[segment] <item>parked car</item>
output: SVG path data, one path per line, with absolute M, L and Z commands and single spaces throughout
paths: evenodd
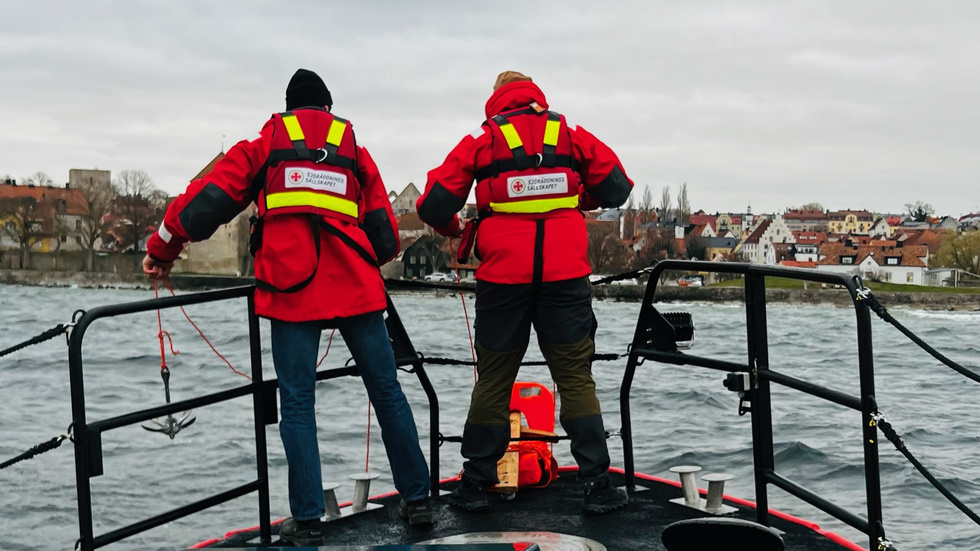
M 704 276 L 699 274 L 689 274 L 683 276 L 677 280 L 677 285 L 683 287 L 700 287 L 704 286 L 705 282 Z
M 455 277 L 450 274 L 439 272 L 435 272 L 425 276 L 424 280 L 427 282 L 446 282 L 450 283 L 455 282 Z

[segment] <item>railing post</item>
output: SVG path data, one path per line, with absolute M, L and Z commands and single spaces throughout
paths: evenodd
M 629 397 L 633 379 L 638 360 L 635 351 L 629 354 L 620 393 L 621 428 L 620 432 L 623 445 L 625 485 L 631 490 L 635 488 L 634 474 L 635 470 Z
M 89 322 L 84 313 L 71 332 L 69 342 L 69 362 L 70 390 L 72 413 L 72 433 L 74 437 L 74 447 L 79 529 L 79 539 L 76 548 L 81 551 L 92 551 L 94 543 L 90 475 L 90 460 L 82 362 L 82 339 Z
M 858 300 L 855 304 L 857 323 L 860 387 L 862 406 L 862 429 L 864 453 L 864 467 L 867 497 L 868 522 L 870 543 L 870 549 L 876 549 L 879 543 L 878 539 L 885 537 L 882 518 L 879 458 L 877 445 L 878 435 L 873 416 L 877 411 L 875 396 L 873 347 L 870 310 L 864 301 Z
M 769 515 L 766 473 L 774 471 L 774 460 L 770 384 L 768 378 L 759 377 L 759 372 L 769 370 L 765 284 L 765 276 L 753 274 L 750 269 L 745 276 L 745 293 L 748 353 L 748 363 L 751 369 L 755 388 L 750 392 L 753 447 L 757 521 L 761 524 L 769 526 Z
M 272 543 L 271 526 L 271 515 L 266 432 L 264 408 L 263 389 L 262 356 L 259 320 L 255 313 L 254 293 L 248 295 L 247 302 L 251 368 L 251 384 L 252 390 L 257 480 L 259 484 L 258 495 L 260 538 L 262 543 L 267 545 Z
M 649 338 L 642 320 L 649 319 L 645 314 L 647 310 L 652 309 L 658 280 L 664 269 L 662 264 L 658 264 L 648 275 L 648 280 L 645 290 L 637 325 L 631 345 L 623 380 L 620 390 L 621 436 L 623 443 L 625 486 L 630 489 L 635 489 L 635 464 L 634 460 L 630 404 L 630 393 L 636 367 L 640 364 L 636 350 L 645 347 Z

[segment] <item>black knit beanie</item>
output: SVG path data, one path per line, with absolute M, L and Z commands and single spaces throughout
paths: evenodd
M 305 69 L 298 69 L 290 80 L 286 90 L 286 109 L 290 110 L 310 106 L 333 106 L 332 98 L 330 93 L 323 81 L 316 73 Z

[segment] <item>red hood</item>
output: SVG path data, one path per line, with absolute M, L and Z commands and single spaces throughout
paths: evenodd
M 502 86 L 491 95 L 485 106 L 485 111 L 487 119 L 504 112 L 525 107 L 536 101 L 542 108 L 549 109 L 544 95 L 540 88 L 532 82 L 526 81 L 519 81 Z

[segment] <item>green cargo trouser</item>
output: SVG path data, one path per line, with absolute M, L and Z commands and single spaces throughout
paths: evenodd
M 592 477 L 602 475 L 609 469 L 609 459 L 601 413 L 591 373 L 591 360 L 595 349 L 593 339 L 595 324 L 591 301 L 591 289 L 586 277 L 565 281 L 542 283 L 534 297 L 532 284 L 509 285 L 478 282 L 475 319 L 478 381 L 474 388 L 463 436 L 464 475 L 483 487 L 496 483 L 496 463 L 506 450 L 509 440 L 509 407 L 512 388 L 528 345 L 532 324 L 538 336 L 538 342 L 557 387 L 561 400 L 560 423 L 571 438 L 571 451 L 579 466 L 581 476 Z

